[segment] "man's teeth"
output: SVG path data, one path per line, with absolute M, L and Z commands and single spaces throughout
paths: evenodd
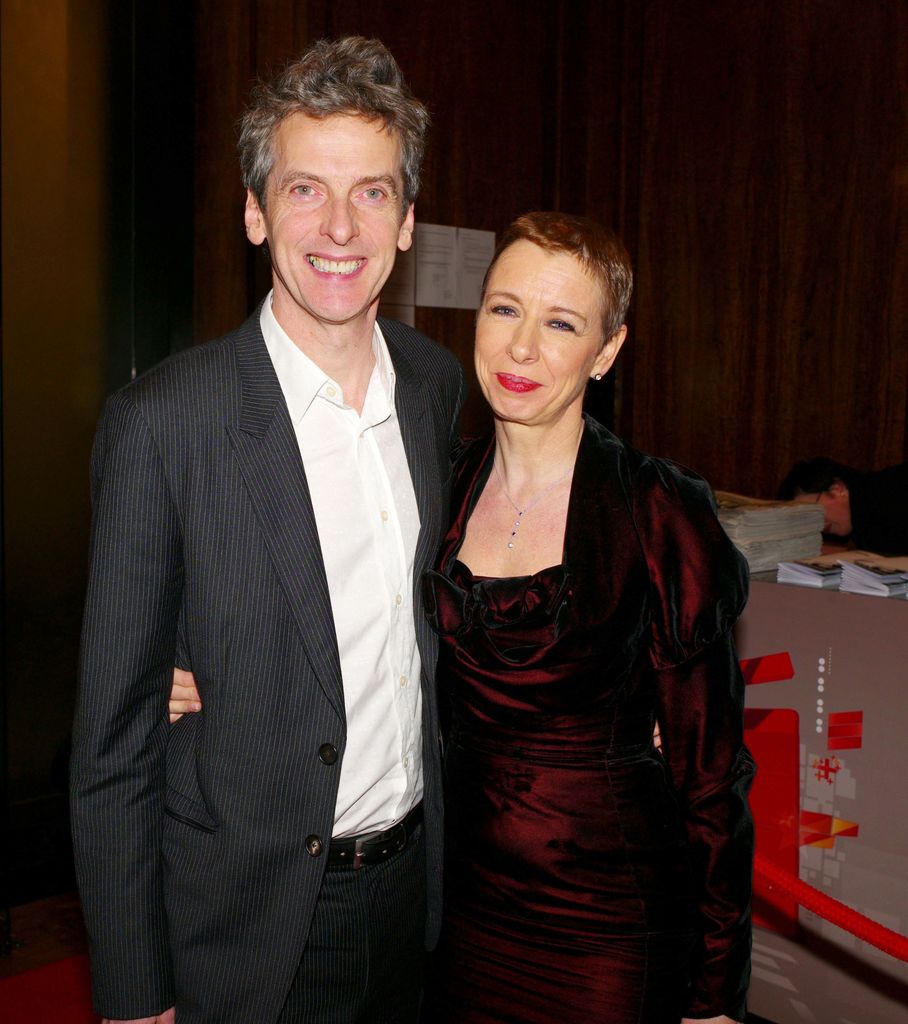
M 308 255 L 308 260 L 313 267 L 321 272 L 340 274 L 352 274 L 363 264 L 364 260 L 351 260 L 339 261 L 324 259 L 314 255 Z

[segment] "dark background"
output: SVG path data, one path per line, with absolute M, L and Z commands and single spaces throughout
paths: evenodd
M 88 526 L 87 465 L 94 422 L 105 393 L 171 352 L 235 327 L 267 286 L 267 269 L 245 240 L 234 128 L 255 76 L 268 73 L 321 36 L 355 32 L 383 39 L 432 113 L 434 123 L 417 218 L 500 232 L 516 214 L 539 207 L 589 214 L 619 229 L 638 271 L 629 335 L 612 380 L 596 392 L 595 413 L 638 446 L 693 466 L 719 487 L 768 497 L 793 460 L 820 453 L 869 470 L 908 458 L 908 6 L 898 0 L 555 0 L 551 2 L 296 0 L 117 0 L 2 0 L 3 521 L 6 806 L 10 808 L 3 897 L 13 904 L 71 886 L 63 784 L 74 688 Z M 416 325 L 471 363 L 472 313 L 419 308 Z M 475 393 L 465 426 L 478 428 L 484 416 Z

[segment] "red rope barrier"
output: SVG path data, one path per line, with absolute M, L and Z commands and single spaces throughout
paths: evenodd
M 835 899 L 825 894 L 775 865 L 763 855 L 756 853 L 754 860 L 754 873 L 771 889 L 777 887 L 796 899 L 798 903 L 832 923 L 900 960 L 908 962 L 908 938 L 875 922 Z

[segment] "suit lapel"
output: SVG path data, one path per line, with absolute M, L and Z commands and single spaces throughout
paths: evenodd
M 345 710 L 339 656 L 328 587 L 310 494 L 295 434 L 280 386 L 261 333 L 256 312 L 238 334 L 236 353 L 241 386 L 241 411 L 238 425 L 226 428 L 275 570 L 302 637 L 309 660 L 326 695 L 342 718 Z
M 418 581 L 433 557 L 439 526 L 441 483 L 434 471 L 423 420 L 426 414 L 425 396 L 422 382 L 407 355 L 403 343 L 403 331 L 396 322 L 382 320 L 380 325 L 391 355 L 396 374 L 395 405 L 420 517 L 420 528 L 415 556 L 414 575 Z

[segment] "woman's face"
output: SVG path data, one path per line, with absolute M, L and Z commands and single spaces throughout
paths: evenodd
M 606 373 L 614 361 L 627 333 L 624 325 L 608 340 L 603 339 L 603 314 L 601 289 L 577 258 L 564 253 L 550 253 L 523 239 L 506 248 L 491 272 L 477 320 L 475 350 L 475 366 L 480 386 L 497 419 L 533 425 L 550 425 L 568 416 L 580 420 L 585 387 L 590 376 Z

